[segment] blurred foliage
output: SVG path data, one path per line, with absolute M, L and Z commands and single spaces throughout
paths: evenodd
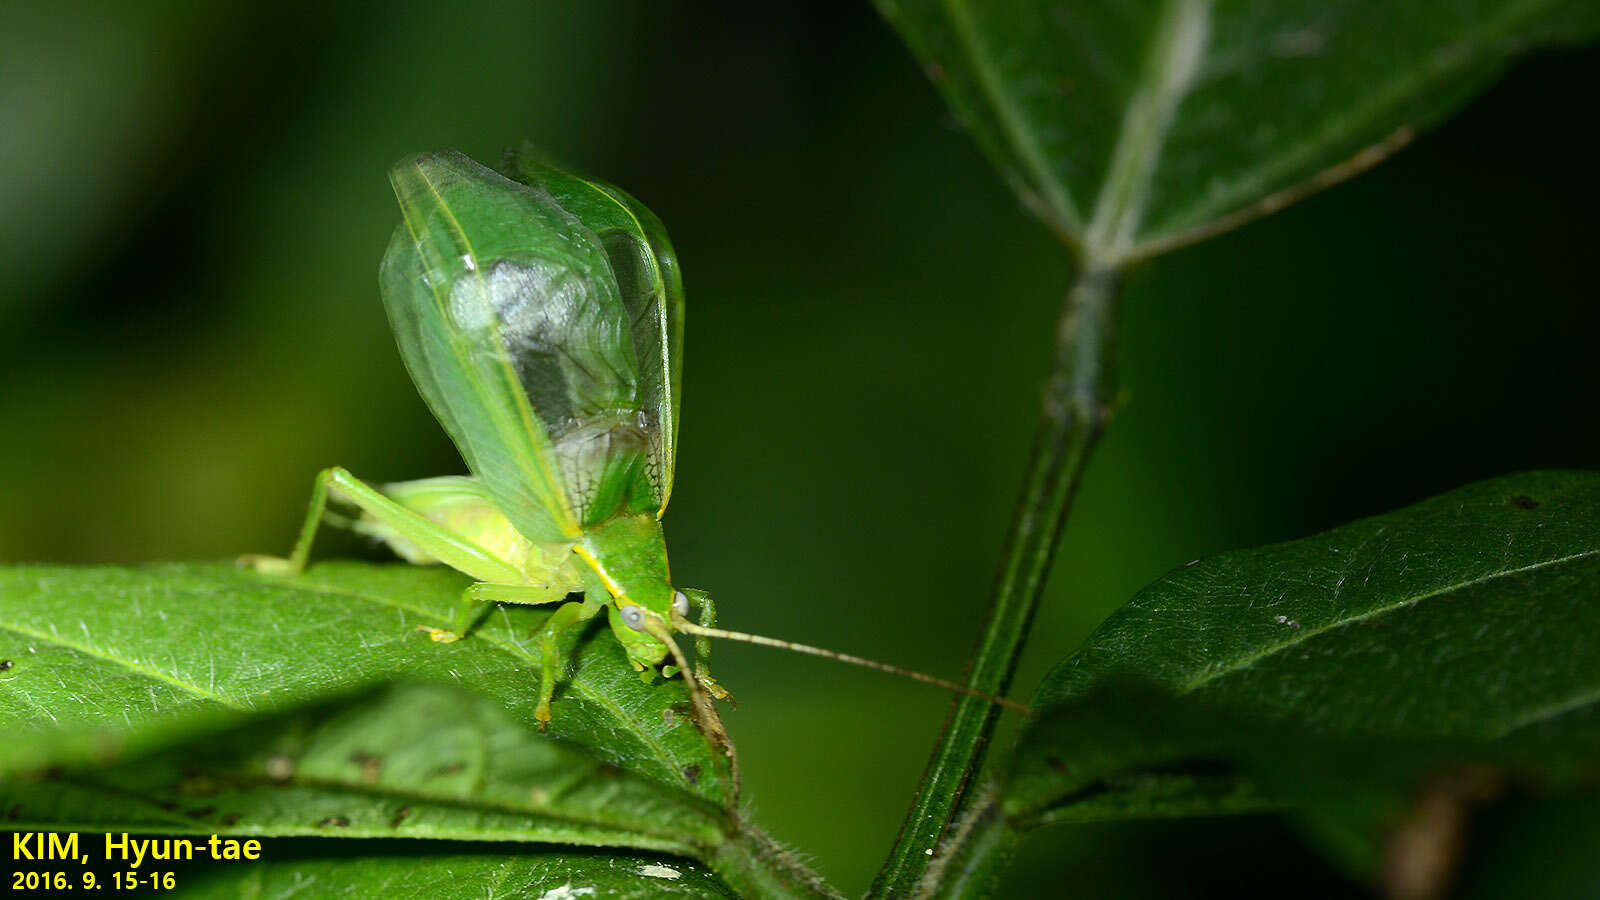
M 623 3 L 458 4 L 449 16 L 420 1 L 344 8 L 293 2 L 248 8 L 129 2 L 110 9 L 22 0 L 0 41 L 0 422 L 0 560 L 80 562 L 207 558 L 287 550 L 317 468 L 338 463 L 376 482 L 461 470 L 402 370 L 376 296 L 376 261 L 397 218 L 383 172 L 401 154 L 446 145 L 487 160 L 524 137 L 634 193 L 667 222 L 684 267 L 689 306 L 679 478 L 667 524 L 677 580 L 716 591 L 728 624 L 955 675 L 972 639 L 1030 436 L 1067 265 L 1047 233 L 1025 216 L 884 24 L 865 6 Z M 1129 400 L 1093 463 L 1017 684 L 1030 687 L 1102 617 L 1167 569 L 1203 554 L 1298 536 L 1502 471 L 1600 463 L 1592 267 L 1600 123 L 1573 110 L 1600 58 L 1573 50 L 1524 62 L 1461 115 L 1375 171 L 1256 225 L 1170 257 L 1140 273 L 1129 288 L 1120 365 Z M 732 645 L 718 650 L 718 673 L 742 702 L 728 717 L 761 821 L 848 892 L 864 887 L 890 843 L 946 704 L 936 691 L 815 661 Z M 1240 895 L 1294 869 L 1311 895 L 1345 895 L 1270 820 L 1059 830 L 1032 838 L 1014 879 L 1019 892 L 1062 880 L 1126 898 L 1182 888 Z M 1552 853 L 1510 810 L 1502 831 Z M 320 554 L 372 552 L 331 538 Z M 1252 855 L 1251 882 L 1239 884 L 1239 854 Z

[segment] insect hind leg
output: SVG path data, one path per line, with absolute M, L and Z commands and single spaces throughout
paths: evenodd
M 306 516 L 294 546 L 288 557 L 284 558 L 253 554 L 241 556 L 237 562 L 263 574 L 283 576 L 296 576 L 303 572 L 319 525 L 327 514 L 327 500 L 330 483 L 337 477 L 334 473 L 342 473 L 353 480 L 353 476 L 341 469 L 327 469 L 319 473 L 315 478 Z
M 287 558 L 247 556 L 240 561 L 265 574 L 292 576 L 303 573 L 320 522 L 326 517 L 330 492 L 336 492 L 339 499 L 359 509 L 363 514 L 414 545 L 428 557 L 484 582 L 499 583 L 517 583 L 525 578 L 520 570 L 464 537 L 447 529 L 356 478 L 340 466 L 321 471 L 315 479 L 307 516 L 293 550 Z

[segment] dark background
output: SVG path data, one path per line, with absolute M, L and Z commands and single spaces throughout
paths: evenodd
M 950 118 L 895 35 L 865 5 L 599 2 L 502 5 L 472 0 L 335 9 L 297 1 L 242 9 L 153 3 L 67 9 L 39 1 L 8 9 L 0 43 L 0 561 L 134 562 L 287 550 L 316 470 L 337 463 L 374 482 L 458 472 L 461 463 L 407 381 L 377 300 L 376 265 L 398 215 L 384 173 L 404 153 L 449 145 L 487 162 L 524 137 L 636 194 L 669 225 L 690 294 L 680 459 L 668 530 L 676 580 L 715 592 L 727 624 L 958 676 L 976 631 L 1026 453 L 1069 262 L 1028 217 Z M 1129 286 L 1120 357 L 1128 400 L 1091 467 L 1017 681 L 1022 693 L 1137 588 L 1194 556 L 1307 534 L 1485 476 L 1536 467 L 1600 465 L 1600 311 L 1594 287 L 1600 129 L 1590 106 L 1600 54 L 1570 50 L 1526 61 L 1455 119 L 1375 171 L 1238 232 L 1147 265 Z M 861 891 L 891 843 L 947 703 L 934 689 L 755 647 L 724 646 L 716 664 L 742 705 L 729 718 L 758 820 L 848 892 Z M 1011 891 L 1057 883 L 1085 896 L 1235 894 L 1291 876 L 1307 892 L 1348 893 L 1277 821 L 1059 828 L 1030 843 Z M 1513 821 L 1480 829 L 1476 857 L 1491 861 L 1517 847 L 1581 846 L 1567 829 L 1534 835 Z

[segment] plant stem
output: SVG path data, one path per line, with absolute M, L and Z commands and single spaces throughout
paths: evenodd
M 843 896 L 813 872 L 791 851 L 781 845 L 741 817 L 729 832 L 727 841 L 716 846 L 705 859 L 708 866 L 742 897 L 778 900 L 836 900 Z
M 918 897 L 936 897 L 943 900 L 979 900 L 992 896 L 1012 858 L 1020 833 L 1003 815 L 991 784 L 973 799 L 958 826 L 927 869 L 917 892 Z
M 1043 588 L 1065 518 L 1091 452 L 1112 414 L 1114 393 L 1112 366 L 1121 272 L 1089 263 L 1080 273 L 1065 302 L 1059 326 L 1055 365 L 1045 389 L 1040 426 L 994 592 L 991 610 L 968 669 L 967 685 L 978 691 L 1003 695 L 1009 686 Z M 962 804 L 963 795 L 982 762 L 985 746 L 1001 711 L 997 705 L 970 697 L 956 697 L 895 846 L 868 894 L 869 898 L 911 897 Z

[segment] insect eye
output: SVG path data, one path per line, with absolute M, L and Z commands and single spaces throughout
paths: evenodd
M 672 609 L 680 616 L 687 616 L 690 608 L 689 600 L 683 592 L 679 591 L 674 593 L 674 598 L 672 602 Z
M 637 631 L 642 629 L 643 619 L 643 611 L 638 605 L 629 605 L 621 609 L 621 614 L 625 623 L 632 629 Z

